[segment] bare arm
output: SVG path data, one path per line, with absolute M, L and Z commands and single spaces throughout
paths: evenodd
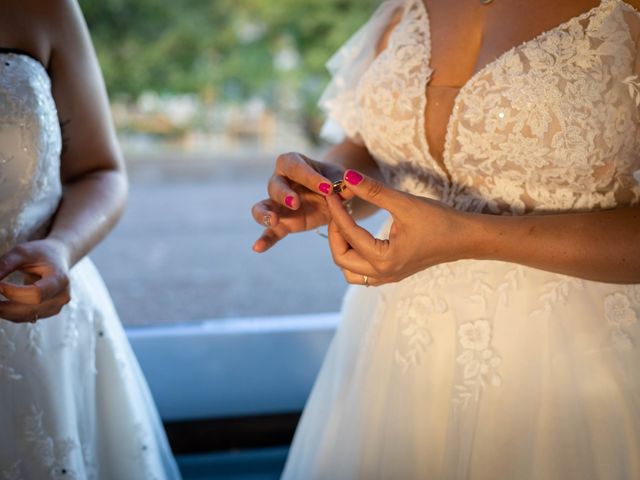
M 62 7 L 53 11 L 55 22 L 59 27 L 53 33 L 52 50 L 50 66 L 54 95 L 60 118 L 64 125 L 65 146 L 61 159 L 61 172 L 64 189 L 62 202 L 55 218 L 49 237 L 63 243 L 68 251 L 69 263 L 73 265 L 93 248 L 112 228 L 123 210 L 126 198 L 127 185 L 122 158 L 112 123 L 106 92 L 99 67 L 83 17 L 75 0 L 54 1 Z
M 363 276 L 369 277 L 369 284 L 376 285 L 397 281 L 436 264 L 464 259 L 487 259 L 511 262 L 595 281 L 630 284 L 640 283 L 640 207 L 628 207 L 596 212 L 517 216 L 500 216 L 460 212 L 436 201 L 415 196 L 386 187 L 380 182 L 368 177 L 351 175 L 357 181 L 348 188 L 358 197 L 387 210 L 392 214 L 394 221 L 388 240 L 379 240 L 353 222 L 341 204 L 333 196 L 326 198 L 333 220 L 329 229 L 330 242 L 335 261 L 343 270 L 348 281 L 363 284 Z
M 514 217 L 483 215 L 471 216 L 468 257 L 509 261 L 541 269 L 597 281 L 616 283 L 640 283 L 640 207 L 627 207 L 606 211 L 549 215 L 534 215 Z

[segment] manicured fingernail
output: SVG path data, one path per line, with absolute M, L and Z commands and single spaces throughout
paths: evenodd
M 349 184 L 353 185 L 357 185 L 363 180 L 363 176 L 359 173 L 353 170 L 348 170 L 345 175 L 345 179 Z
M 328 194 L 332 188 L 330 184 L 325 182 L 321 182 L 318 187 L 319 191 L 323 193 L 324 194 Z
M 293 204 L 294 198 L 293 196 L 286 196 L 285 201 L 286 206 L 290 207 L 288 208 L 293 208 Z

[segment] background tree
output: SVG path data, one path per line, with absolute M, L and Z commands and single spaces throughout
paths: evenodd
M 115 99 L 133 101 L 143 92 L 152 91 L 162 94 L 196 93 L 204 100 L 244 101 L 254 96 L 262 97 L 275 111 L 283 109 L 282 97 L 291 94 L 300 100 L 299 109 L 311 137 L 317 129 L 316 101 L 328 79 L 324 65 L 331 55 L 369 16 L 380 0 L 80 0 L 95 45 L 110 95 Z

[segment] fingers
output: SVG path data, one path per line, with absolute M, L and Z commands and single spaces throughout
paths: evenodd
M 269 180 L 267 189 L 270 198 L 279 204 L 293 210 L 297 210 L 300 205 L 300 199 L 297 193 L 295 192 L 286 178 L 282 176 L 274 174 Z
M 267 228 L 254 244 L 252 248 L 256 253 L 262 253 L 268 250 L 272 247 L 289 233 L 287 229 L 281 224 L 273 228 Z
M 60 296 L 42 303 L 36 306 L 9 301 L 10 302 L 0 302 L 0 318 L 18 323 L 23 323 L 32 322 L 58 314 L 69 300 L 69 297 Z
M 361 276 L 366 275 L 372 277 L 376 275 L 376 271 L 368 261 L 363 258 L 360 254 L 351 247 L 341 234 L 337 226 L 334 222 L 330 222 L 328 229 L 328 235 L 330 250 L 335 264 L 339 266 L 341 269 L 350 271 Z
M 276 212 L 277 207 L 272 200 L 264 200 L 252 206 L 252 216 L 256 222 L 268 228 L 277 226 L 280 219 L 278 214 Z
M 370 287 L 382 285 L 386 282 L 378 278 L 360 274 L 344 269 L 343 268 L 342 272 L 346 281 L 350 284 L 357 285 L 362 285 L 366 287 Z
M 8 252 L 0 258 L 0 280 L 3 279 L 11 273 L 18 269 L 24 261 L 24 257 L 20 252 L 22 251 L 17 248 L 14 248 Z
M 276 161 L 276 166 L 275 173 L 270 182 L 269 189 L 270 197 L 279 203 L 293 209 L 298 208 L 300 200 L 296 192 L 291 189 L 288 181 L 301 185 L 313 192 L 325 195 L 330 194 L 332 181 L 325 177 L 313 168 L 308 158 L 298 153 L 287 153 L 279 156 Z
M 39 279 L 33 283 L 28 285 L 19 285 L 8 283 L 0 283 L 0 292 L 7 298 L 15 302 L 28 305 L 37 305 L 59 296 L 66 299 L 65 303 L 69 302 L 69 281 L 67 276 L 50 270 Z
M 57 314 L 64 305 L 70 301 L 70 290 L 67 266 L 64 255 L 56 242 L 45 240 L 37 240 L 15 246 L 12 250 L 0 258 L 0 279 L 6 277 L 12 273 L 20 273 L 22 277 L 21 284 L 0 281 L 0 293 L 7 301 L 0 301 L 0 317 L 15 322 L 28 322 Z
M 25 322 L 32 322 L 42 318 L 46 318 L 57 314 L 70 300 L 70 290 L 68 277 L 56 274 L 49 274 L 41 278 L 31 285 L 19 285 L 4 283 L 0 284 L 0 293 L 10 301 L 0 302 L 0 318 L 20 323 Z
M 408 196 L 404 193 L 386 186 L 382 182 L 366 176 L 354 170 L 347 170 L 344 175 L 344 180 L 349 189 L 356 196 L 371 204 L 388 211 L 393 214 L 399 213 L 408 206 Z
M 371 263 L 385 256 L 389 248 L 389 244 L 388 240 L 381 240 L 376 238 L 365 229 L 359 226 L 348 213 L 340 200 L 338 196 L 333 195 L 326 198 L 327 204 L 331 214 L 332 220 L 339 230 L 341 235 L 348 244 L 367 261 Z

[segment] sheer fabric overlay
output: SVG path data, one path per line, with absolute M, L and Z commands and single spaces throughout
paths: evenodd
M 639 286 L 599 283 L 504 262 L 466 260 L 432 267 L 395 284 L 375 288 L 351 287 L 344 301 L 343 320 L 332 343 L 304 413 L 284 472 L 284 479 L 305 478 L 589 479 L 640 478 L 640 366 Z M 448 123 L 443 168 L 430 155 L 424 131 L 425 89 L 431 75 L 429 17 L 422 0 L 389 0 L 331 61 L 333 79 L 321 101 L 331 122 L 329 132 L 346 134 L 367 146 L 392 186 L 414 194 L 434 198 L 461 210 L 509 215 L 588 211 L 638 204 L 640 193 L 640 79 L 639 54 L 640 14 L 622 0 L 605 0 L 592 9 L 509 50 L 478 71 L 459 91 Z M 403 17 L 390 34 L 388 45 L 378 56 L 371 50 L 398 9 Z
M 154 404 L 102 280 L 89 259 L 84 259 L 71 270 L 71 302 L 57 315 L 34 324 L 16 324 L 0 318 L 0 478 L 4 480 L 39 479 L 155 479 L 180 478 L 169 448 Z M 43 65 L 23 54 L 0 53 L 0 255 L 18 243 L 41 236 L 61 199 L 60 165 L 61 134 L 49 78 Z

